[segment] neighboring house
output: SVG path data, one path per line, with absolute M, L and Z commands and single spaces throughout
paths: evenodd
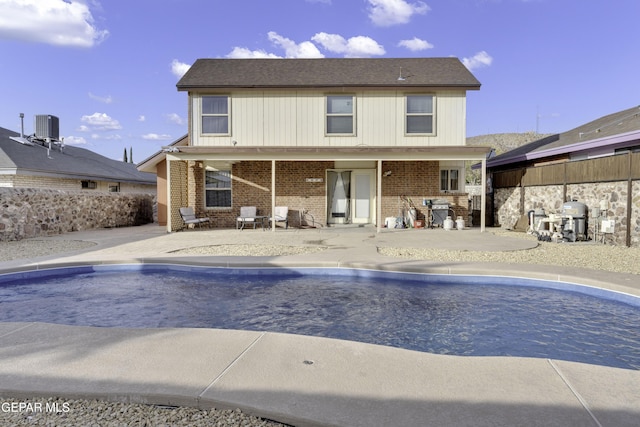
M 635 246 L 640 244 L 640 107 L 634 107 L 599 118 L 566 132 L 546 137 L 489 159 L 486 164 L 493 188 L 494 220 L 503 226 L 512 227 L 522 215 L 536 209 L 544 209 L 548 213 L 561 213 L 564 202 L 576 200 L 589 208 L 588 228 L 590 237 L 607 238 L 615 243 Z M 610 236 L 595 236 L 602 219 L 614 221 L 615 227 Z
M 457 58 L 386 58 L 382 59 L 198 59 L 177 85 L 178 90 L 188 92 L 189 118 L 188 135 L 141 163 L 139 170 L 158 173 L 158 199 L 166 202 L 166 215 L 159 213 L 159 218 L 166 218 L 168 232 L 183 227 L 178 211 L 181 206 L 193 206 L 198 214 L 214 218 L 214 225 L 232 227 L 242 206 L 257 206 L 259 214 L 268 215 L 278 206 L 288 206 L 290 224 L 296 226 L 330 226 L 340 224 L 376 224 L 379 230 L 387 217 L 398 217 L 414 206 L 420 218 L 428 212 L 422 200 L 446 200 L 457 215 L 466 215 L 468 204 L 464 191 L 465 161 L 485 162 L 488 147 L 466 147 L 466 91 L 480 89 L 480 83 Z
M 152 173 L 137 171 L 136 165 L 110 159 L 83 148 L 55 143 L 50 145 L 43 140 L 31 139 L 9 130 L 0 127 L 0 187 L 27 188 L 38 188 L 60 190 L 77 190 L 140 193 L 156 193 L 156 176 Z

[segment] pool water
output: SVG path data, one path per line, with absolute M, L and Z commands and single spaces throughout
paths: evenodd
M 38 322 L 107 327 L 198 327 L 281 332 L 345 339 L 440 354 L 471 356 L 516 356 L 558 359 L 630 369 L 640 369 L 640 307 L 622 302 L 580 293 L 534 286 L 491 284 L 486 279 L 467 284 L 444 283 L 435 278 L 427 280 L 399 279 L 395 277 L 356 277 L 352 275 L 283 273 L 273 274 L 234 274 L 218 269 L 180 271 L 167 268 L 154 268 L 147 271 L 105 271 L 57 275 L 7 280 L 0 277 L 0 322 Z

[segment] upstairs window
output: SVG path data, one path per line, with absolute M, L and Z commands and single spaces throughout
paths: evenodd
M 331 95 L 326 97 L 326 135 L 354 135 L 354 97 L 350 95 Z
M 205 206 L 208 208 L 229 208 L 232 206 L 231 202 L 231 171 L 227 170 L 205 170 Z
M 434 115 L 433 111 L 434 97 L 431 95 L 408 95 L 406 98 L 406 134 L 434 134 Z
M 202 96 L 202 134 L 212 134 L 229 135 L 229 96 Z

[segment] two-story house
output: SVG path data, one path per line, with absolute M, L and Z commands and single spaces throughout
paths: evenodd
M 396 216 L 411 203 L 424 216 L 423 200 L 447 200 L 456 214 L 465 214 L 468 196 L 464 193 L 464 161 L 485 163 L 488 147 L 466 147 L 466 91 L 480 89 L 480 83 L 457 58 L 334 59 L 198 59 L 177 84 L 178 90 L 188 92 L 189 134 L 140 164 L 140 170 L 158 172 L 159 209 L 166 205 L 166 214 L 159 213 L 160 222 L 166 221 L 169 232 L 183 227 L 177 210 L 182 206 L 192 206 L 199 214 L 215 218 L 219 226 L 232 227 L 241 206 L 257 206 L 261 214 L 268 215 L 277 206 L 288 206 L 290 224 L 329 226 L 336 224 L 376 224 L 379 229 L 385 225 L 385 218 Z

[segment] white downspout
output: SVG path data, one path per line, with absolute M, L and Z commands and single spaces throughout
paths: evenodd
M 276 161 L 272 159 L 271 164 L 271 231 L 275 233 L 275 226 L 276 222 L 275 215 L 276 193 L 275 194 L 276 188 Z
M 376 227 L 377 233 L 381 233 L 382 223 L 382 209 L 381 205 L 382 201 L 382 160 L 377 160 L 377 189 L 376 194 L 377 192 L 376 199 Z
M 481 206 L 480 231 L 485 233 L 485 227 L 486 223 L 485 219 L 486 203 L 487 179 L 486 170 L 486 156 L 482 158 L 482 165 L 481 184 L 482 188 L 481 193 Z
M 166 193 L 167 207 L 166 205 L 167 213 L 167 233 L 171 233 L 171 226 L 172 222 L 171 217 L 171 190 L 170 192 L 171 184 L 170 161 L 169 156 L 167 155 L 165 156 L 166 162 Z

